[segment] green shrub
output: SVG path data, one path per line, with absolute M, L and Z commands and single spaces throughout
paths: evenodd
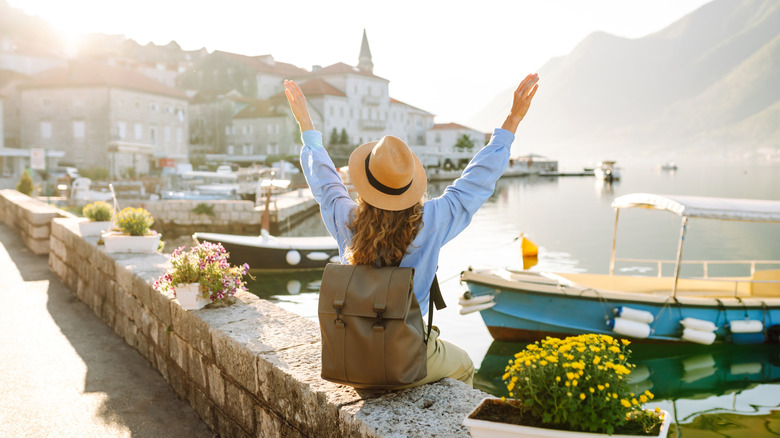
M 22 174 L 16 187 L 16 190 L 28 196 L 31 196 L 33 191 L 33 183 L 29 173 L 25 171 Z
M 114 209 L 112 205 L 106 202 L 102 201 L 96 201 L 96 202 L 88 204 L 83 208 L 82 212 L 84 216 L 95 222 L 102 221 L 110 221 L 114 214 Z
M 143 208 L 138 208 L 126 207 L 117 214 L 115 222 L 115 226 L 122 231 L 133 236 L 142 236 L 147 234 L 154 222 L 154 220 L 149 211 Z

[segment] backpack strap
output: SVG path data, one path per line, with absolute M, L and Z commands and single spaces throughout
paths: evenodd
M 429 302 L 428 319 L 427 335 L 424 340 L 425 344 L 427 345 L 430 335 L 432 327 L 434 304 L 436 309 L 440 310 L 446 308 L 446 304 L 443 299 L 438 281 L 436 274 L 430 288 Z

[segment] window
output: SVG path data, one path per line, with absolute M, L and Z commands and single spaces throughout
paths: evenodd
M 149 130 L 149 134 L 150 142 L 152 145 L 156 145 L 157 143 L 156 131 L 156 127 L 154 126 L 150 126 Z
M 150 103 L 149 106 L 150 111 L 154 111 L 155 112 L 159 110 L 159 105 L 156 103 Z
M 42 121 L 41 123 L 40 121 L 40 129 L 41 137 L 45 139 L 51 138 L 52 136 L 52 126 L 51 122 L 46 121 Z
M 242 151 L 243 155 L 251 155 L 253 152 L 253 148 L 251 144 L 244 144 L 242 147 Z
M 441 143 L 441 133 L 437 132 L 435 135 L 435 142 L 437 143 Z
M 234 146 L 232 145 L 228 145 L 227 148 L 227 154 L 231 154 L 230 155 L 234 154 Z
M 166 143 L 171 141 L 171 130 L 169 126 L 165 126 L 164 129 L 164 140 Z
M 176 140 L 179 144 L 183 142 L 183 132 L 182 128 L 178 127 L 180 128 L 176 128 Z
M 143 136 L 143 125 L 140 123 L 135 123 L 134 128 L 135 139 L 137 140 L 141 140 Z
M 231 127 L 229 126 L 225 126 L 225 133 L 226 135 L 230 135 L 231 133 Z
M 119 140 L 123 140 L 126 138 L 127 130 L 126 122 L 118 122 L 117 125 L 117 136 Z
M 344 108 L 342 108 L 344 107 L 340 108 L 340 117 L 342 117 L 343 119 L 344 115 Z
M 84 138 L 85 132 L 85 122 L 82 120 L 74 120 L 73 123 L 73 137 L 77 139 L 79 139 Z

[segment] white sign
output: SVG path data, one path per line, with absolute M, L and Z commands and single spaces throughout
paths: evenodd
M 45 149 L 39 149 L 31 149 L 30 152 L 31 168 L 35 170 L 46 170 L 46 153 Z

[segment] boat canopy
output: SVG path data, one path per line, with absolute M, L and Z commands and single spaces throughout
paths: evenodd
M 683 217 L 709 218 L 713 219 L 743 221 L 780 223 L 780 201 L 747 199 L 668 195 L 663 195 L 643 193 L 636 193 L 618 197 L 613 201 L 612 206 L 617 209 L 624 208 L 645 208 L 669 211 Z

